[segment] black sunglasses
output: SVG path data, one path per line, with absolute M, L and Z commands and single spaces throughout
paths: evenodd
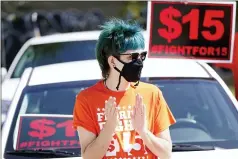
M 143 51 L 145 52 L 137 53 L 139 52 L 125 53 L 119 55 L 130 55 L 132 59 L 133 60 L 137 60 L 139 58 L 143 61 L 146 59 L 147 51 Z

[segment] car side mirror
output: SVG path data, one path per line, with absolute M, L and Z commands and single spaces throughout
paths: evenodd
M 1 70 L 1 76 L 2 82 L 5 77 L 7 73 L 7 69 L 4 67 L 2 67 Z

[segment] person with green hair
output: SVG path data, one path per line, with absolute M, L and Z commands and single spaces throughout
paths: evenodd
M 97 42 L 96 49 L 96 54 L 97 60 L 101 69 L 103 79 L 99 80 L 96 84 L 78 93 L 75 103 L 73 114 L 73 128 L 78 131 L 79 138 L 81 145 L 81 154 L 84 159 L 119 158 L 137 158 L 156 159 L 154 158 L 167 159 L 171 157 L 172 145 L 170 134 L 169 127 L 176 122 L 174 117 L 165 100 L 160 89 L 154 85 L 140 81 L 141 71 L 143 68 L 143 63 L 146 58 L 145 44 L 142 30 L 139 25 L 115 18 L 108 21 L 102 26 L 102 30 Z

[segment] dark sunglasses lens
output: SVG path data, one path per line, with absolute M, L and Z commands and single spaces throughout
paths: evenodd
M 139 55 L 139 53 L 132 53 L 131 57 L 132 55 L 132 60 L 137 60 Z
M 145 60 L 147 53 L 148 52 L 143 52 L 143 54 L 142 52 L 140 56 L 142 60 Z
M 145 60 L 147 53 L 148 52 L 143 52 L 141 53 L 133 53 L 131 54 L 132 58 L 132 60 L 137 60 L 139 57 L 139 55 L 141 60 Z

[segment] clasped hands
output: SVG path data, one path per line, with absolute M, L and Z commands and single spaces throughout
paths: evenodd
M 143 100 L 141 95 L 137 94 L 135 100 L 135 105 L 132 110 L 131 116 L 132 124 L 133 127 L 139 134 L 146 130 L 147 130 L 146 123 L 146 109 L 144 103 L 143 105 Z M 108 127 L 114 132 L 117 125 L 118 125 L 119 119 L 119 112 L 117 108 L 116 98 L 114 97 L 110 97 L 109 99 L 105 101 L 105 114 L 107 118 L 106 125 L 104 125 Z

